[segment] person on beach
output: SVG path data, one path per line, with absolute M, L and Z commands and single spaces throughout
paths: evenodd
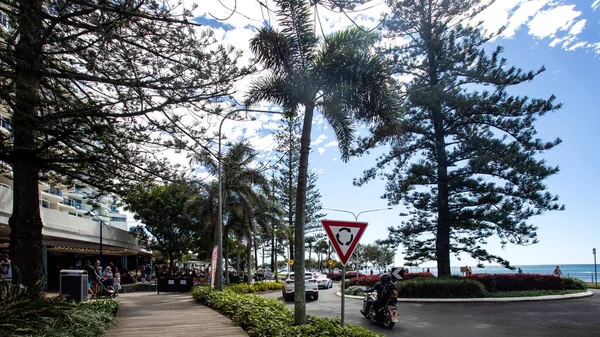
M 521 268 L 519 266 L 518 268 L 518 274 L 523 274 L 523 272 Z
M 559 266 L 557 265 L 554 270 L 553 273 L 553 275 L 559 277 L 563 276 L 563 274 Z

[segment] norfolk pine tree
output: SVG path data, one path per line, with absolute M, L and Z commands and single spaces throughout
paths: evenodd
M 289 234 L 290 259 L 294 259 L 294 245 L 292 232 L 296 203 L 296 190 L 300 156 L 300 145 L 301 127 L 299 117 L 286 114 L 278 131 L 274 133 L 274 138 L 277 143 L 277 150 L 280 154 L 277 169 L 278 175 L 275 179 L 275 188 L 277 197 L 287 219 Z M 319 213 L 323 207 L 320 201 L 321 195 L 316 185 L 318 177 L 315 172 L 309 172 L 308 175 L 305 217 L 306 229 L 306 233 L 312 233 L 317 231 L 322 227 L 318 220 L 325 215 Z
M 406 39 L 407 44 L 391 47 L 388 52 L 396 75 L 407 76 L 411 79 L 401 86 L 406 114 L 401 127 L 404 131 L 395 135 L 364 139 L 363 150 L 378 143 L 390 145 L 390 152 L 378 158 L 376 165 L 355 182 L 359 185 L 378 176 L 387 179 L 385 197 L 392 204 L 403 202 L 412 206 L 412 218 L 398 227 L 390 227 L 389 243 L 405 245 L 405 259 L 416 264 L 436 259 L 439 276 L 450 276 L 450 255 L 468 254 L 478 261 L 495 262 L 510 268 L 509 262 L 487 252 L 483 246 L 490 236 L 498 236 L 503 246 L 508 243 L 524 245 L 537 242 L 536 228 L 526 220 L 547 211 L 565 209 L 557 203 L 558 198 L 547 191 L 543 181 L 560 170 L 547 164 L 539 155 L 561 143 L 560 138 L 547 143 L 535 137 L 534 122 L 543 115 L 560 108 L 553 96 L 545 100 L 509 95 L 507 88 L 530 81 L 545 68 L 529 73 L 507 65 L 507 61 L 501 57 L 502 47 L 487 53 L 484 45 L 498 34 L 486 34 L 479 25 L 471 26 L 473 16 L 484 9 L 477 0 L 436 1 L 432 0 L 389 1 L 392 12 L 384 23 L 389 37 Z
M 211 32 L 188 22 L 189 10 L 180 15 L 174 15 L 169 7 L 150 0 L 128 1 L 80 0 L 75 1 L 15 0 L 0 0 L 1 10 L 7 14 L 12 29 L 8 32 L 0 29 L 0 107 L 9 114 L 9 133 L 0 133 L 0 160 L 13 181 L 13 210 L 10 220 L 10 253 L 13 263 L 21 272 L 23 285 L 31 286 L 44 277 L 42 249 L 42 221 L 40 215 L 38 181 L 52 175 L 82 182 L 107 191 L 121 193 L 129 186 L 154 179 L 157 175 L 170 180 L 173 167 L 156 156 L 166 146 L 182 149 L 202 147 L 205 142 L 204 129 L 183 119 L 182 115 L 211 108 L 213 100 L 231 94 L 231 82 L 241 75 L 235 64 L 239 54 L 227 48 L 216 46 Z M 173 108 L 183 109 L 174 114 Z

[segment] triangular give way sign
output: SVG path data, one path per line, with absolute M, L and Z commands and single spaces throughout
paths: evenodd
M 368 224 L 369 223 L 363 222 L 337 221 L 336 220 L 322 220 L 322 224 L 343 265 L 346 265 Z

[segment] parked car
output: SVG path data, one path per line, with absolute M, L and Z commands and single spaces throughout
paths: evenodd
M 317 279 L 315 273 L 309 272 L 305 272 L 305 293 L 306 297 L 311 297 L 315 300 L 317 300 L 319 295 L 319 287 L 317 283 Z M 294 293 L 295 289 L 294 276 L 295 278 L 294 272 L 290 272 L 287 276 L 284 282 L 282 289 L 282 294 L 285 301 L 290 301 L 294 299 Z
M 260 268 L 254 273 L 253 277 L 256 281 L 269 280 L 273 279 L 273 275 L 271 271 L 268 269 Z
M 317 283 L 319 288 L 323 288 L 327 289 L 332 288 L 332 280 L 324 274 L 318 273 L 316 275 Z

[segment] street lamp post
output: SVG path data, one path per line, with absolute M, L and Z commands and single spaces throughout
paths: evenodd
M 361 214 L 369 212 L 383 211 L 392 209 L 392 207 L 388 207 L 386 208 L 374 209 L 362 211 L 357 214 L 354 214 L 353 212 L 346 210 L 337 209 L 327 208 L 321 208 L 324 210 L 328 210 L 342 212 L 348 213 L 353 215 L 355 219 L 355 221 L 358 221 L 358 218 Z
M 222 184 L 222 154 L 221 152 L 222 128 L 224 121 L 234 114 L 242 111 L 251 112 L 258 112 L 274 114 L 278 114 L 281 112 L 243 108 L 233 110 L 226 114 L 220 122 L 218 136 L 218 188 L 219 192 L 218 201 L 218 222 L 219 220 L 217 231 L 217 263 L 215 277 L 215 285 L 216 289 L 222 291 L 223 289 L 223 245 L 222 241 L 223 211 Z
M 103 220 L 90 210 L 83 215 L 91 216 L 95 217 L 99 222 L 100 226 L 99 237 L 99 257 L 100 265 L 103 266 L 103 226 L 107 226 L 103 221 Z
M 344 328 L 345 318 L 345 283 L 346 265 L 343 265 L 342 271 L 341 288 L 341 327 Z M 356 222 L 358 222 L 358 218 L 361 214 L 369 212 L 383 211 L 392 209 L 392 207 L 387 207 L 389 208 L 384 208 L 368 210 L 362 211 L 355 215 L 353 212 L 346 210 L 327 208 L 321 208 L 324 210 L 328 210 L 348 213 L 354 216 Z M 360 268 L 360 266 L 357 267 Z M 358 273 L 358 268 L 357 271 Z

